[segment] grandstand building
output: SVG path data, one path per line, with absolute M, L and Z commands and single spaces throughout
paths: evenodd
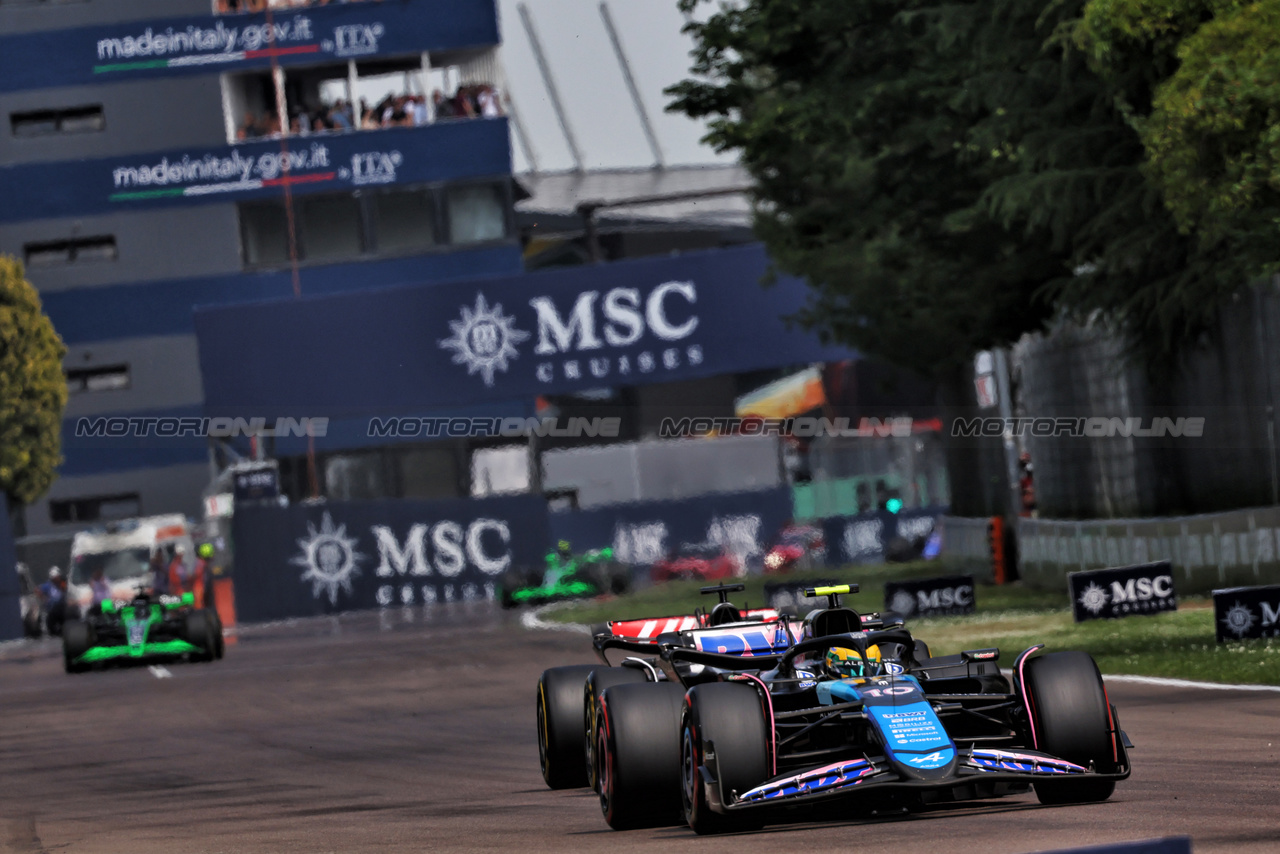
M 204 0 L 97 2 L 0 3 L 0 179 L 6 202 L 0 210 L 0 251 L 19 257 L 68 349 L 64 367 L 71 392 L 64 420 L 64 465 L 49 495 L 25 510 L 26 534 L 54 533 L 114 518 L 174 511 L 200 516 L 202 491 L 210 480 L 211 443 L 203 436 L 99 438 L 76 434 L 82 418 L 203 416 L 205 396 L 192 309 L 283 298 L 347 294 L 399 285 L 517 274 L 524 268 L 514 220 L 510 135 L 499 103 L 498 13 L 492 0 L 343 3 L 239 12 L 262 4 Z M 399 478 L 410 483 L 432 480 L 430 460 L 403 460 Z M 418 492 L 455 491 L 456 483 L 422 482 Z

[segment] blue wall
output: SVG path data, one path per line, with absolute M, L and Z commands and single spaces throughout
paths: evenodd
M 66 290 L 42 294 L 43 306 L 63 340 L 69 344 L 150 336 L 194 333 L 193 307 L 293 298 L 289 271 L 273 271 Z M 356 261 L 342 264 L 307 266 L 300 269 L 303 296 L 334 294 L 368 288 L 514 274 L 523 267 L 519 246 L 508 245 L 449 251 L 393 259 Z

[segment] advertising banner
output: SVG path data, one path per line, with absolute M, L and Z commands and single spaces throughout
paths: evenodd
M 925 579 L 916 579 L 884 582 L 884 607 L 886 611 L 893 611 L 907 618 L 917 618 L 973 614 L 976 609 L 975 584 L 971 575 L 957 575 Z
M 892 513 L 882 510 L 851 516 L 827 518 L 823 523 L 828 552 L 828 561 L 834 565 L 873 563 L 884 562 L 889 545 L 896 539 L 901 538 L 911 543 L 927 537 L 935 529 L 944 513 L 944 508 L 922 508 Z
M 682 544 L 718 546 L 737 557 L 745 568 L 758 565 L 770 541 L 787 521 L 791 513 L 790 493 L 785 487 L 753 492 L 714 494 L 684 500 L 639 502 L 592 510 L 555 513 L 548 515 L 552 540 L 568 540 L 575 551 L 611 546 L 617 561 L 637 567 L 648 567 Z
M 283 508 L 264 504 L 238 508 L 232 523 L 236 554 L 236 605 L 238 617 L 246 623 L 397 605 L 493 599 L 496 581 L 509 567 L 534 565 L 541 561 L 548 539 L 544 501 L 539 495 L 469 500 L 396 500 L 328 503 Z
M 300 10 L 273 9 L 270 18 L 264 14 L 211 15 L 119 23 L 10 35 L 0 38 L 0 92 L 124 81 L 187 74 L 216 74 L 282 65 L 319 65 L 392 55 L 417 56 L 423 52 L 498 45 L 496 4 L 480 2 L 457 3 L 452 0 L 417 0 L 402 2 L 322 5 Z
M 1168 560 L 1158 562 L 1072 573 L 1068 574 L 1068 586 L 1073 605 L 1074 620 L 1078 622 L 1095 619 L 1120 618 L 1136 615 L 1150 615 L 1178 609 L 1171 564 Z
M 1219 643 L 1248 639 L 1280 637 L 1280 585 L 1229 588 L 1213 591 L 1216 637 Z
M 236 145 L 127 155 L 99 159 L 15 165 L 0 169 L 0 180 L 13 204 L 0 209 L 0 221 L 78 216 L 168 206 L 281 197 L 286 184 L 296 194 L 372 189 L 383 186 L 508 176 L 511 168 L 507 119 L 491 118 L 318 136 L 248 142 Z
M 814 333 L 788 325 L 785 318 L 804 306 L 810 291 L 801 280 L 783 276 L 769 289 L 760 284 L 770 265 L 762 246 L 753 246 L 554 270 L 509 277 L 204 309 L 196 311 L 207 413 L 263 408 L 276 412 L 289 406 L 320 411 L 365 411 L 390 417 L 435 407 L 691 379 L 798 363 L 853 358 L 849 349 L 823 344 Z M 333 347 L 333 341 L 361 340 L 359 348 Z

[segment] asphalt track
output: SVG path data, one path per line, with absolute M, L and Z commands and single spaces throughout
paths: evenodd
M 1116 683 L 1109 691 L 1135 744 L 1133 775 L 1109 803 L 1041 808 L 1031 794 L 891 818 L 796 823 L 731 837 L 699 838 L 679 827 L 616 833 L 606 828 L 594 798 L 583 791 L 548 791 L 538 774 L 532 695 L 537 674 L 548 665 L 589 661 L 584 635 L 531 631 L 485 605 L 458 605 L 431 611 L 400 610 L 245 629 L 220 663 L 172 665 L 166 677 L 141 667 L 67 677 L 54 644 L 8 644 L 0 652 L 0 846 L 22 852 L 324 852 L 328 851 L 675 852 L 875 851 L 1002 854 L 1184 834 L 1193 836 L 1195 852 L 1280 852 L 1280 693 L 1216 691 Z

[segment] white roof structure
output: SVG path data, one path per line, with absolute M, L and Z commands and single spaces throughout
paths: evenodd
M 672 0 L 498 0 L 503 45 L 502 57 L 511 112 L 515 170 L 534 197 L 519 204 L 519 210 L 568 214 L 581 202 L 608 202 L 640 197 L 749 187 L 750 179 L 733 156 L 720 154 L 700 141 L 707 131 L 702 123 L 664 109 L 670 99 L 662 90 L 688 77 L 692 39 L 681 32 L 686 20 Z M 749 225 L 750 210 L 744 195 L 729 193 L 663 205 L 609 210 L 609 216 L 701 222 L 710 226 Z

